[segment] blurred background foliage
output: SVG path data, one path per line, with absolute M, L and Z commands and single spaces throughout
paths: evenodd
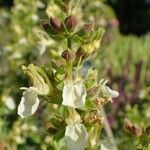
M 150 125 L 150 52 L 150 37 L 149 33 L 150 29 L 150 0 L 105 0 L 103 3 L 97 0 L 83 0 L 80 4 L 83 8 L 79 10 L 78 19 L 82 19 L 86 22 L 95 22 L 96 26 L 101 26 L 105 28 L 106 32 L 102 42 L 101 48 L 98 53 L 98 56 L 91 61 L 99 70 L 99 74 L 100 78 L 108 78 L 110 86 L 119 91 L 120 95 L 111 105 L 106 107 L 107 116 L 117 142 L 119 149 L 122 150 L 122 144 L 126 143 L 123 149 L 129 149 L 134 150 L 140 139 L 133 138 L 132 141 L 127 137 L 123 130 L 124 117 L 128 118 L 145 129 Z M 16 109 L 21 96 L 20 87 L 29 84 L 21 70 L 21 66 L 31 63 L 39 65 L 48 64 L 51 55 L 55 53 L 54 49 L 64 49 L 64 42 L 60 40 L 55 41 L 47 36 L 41 29 L 40 20 L 45 19 L 54 12 L 59 16 L 61 13 L 57 11 L 59 7 L 53 2 L 57 2 L 57 0 L 13 0 L 0 0 L 0 75 L 0 150 L 7 149 L 51 149 L 52 140 L 50 136 L 51 132 L 50 127 L 50 118 L 53 108 L 42 103 L 39 110 L 36 114 L 36 117 L 31 117 L 28 119 L 22 120 L 17 116 Z M 148 143 L 150 143 L 150 139 L 142 139 L 146 149 L 148 149 Z

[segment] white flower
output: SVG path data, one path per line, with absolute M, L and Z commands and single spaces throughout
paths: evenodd
M 39 105 L 39 100 L 37 96 L 39 93 L 40 95 L 40 92 L 37 88 L 31 87 L 27 88 L 23 88 L 26 90 L 23 92 L 23 95 L 21 99 L 21 101 L 18 107 L 18 115 L 19 115 L 23 118 L 27 117 L 33 114 L 37 109 Z
M 35 66 L 32 64 L 31 64 L 27 67 L 23 66 L 22 68 L 26 73 L 27 74 L 29 75 L 33 83 L 33 86 L 28 88 L 24 87 L 20 89 L 24 89 L 25 91 L 23 93 L 23 97 L 22 95 L 21 101 L 18 107 L 18 115 L 19 115 L 23 118 L 27 117 L 31 115 L 37 110 L 39 103 L 38 95 L 47 95 L 49 92 L 49 88 L 48 84 L 46 84 L 44 79 L 43 78 L 39 73 L 37 70 L 36 66 Z
M 108 81 L 103 79 L 102 78 L 99 82 L 99 84 L 101 88 L 101 90 L 104 96 L 109 97 L 112 101 L 112 98 L 115 98 L 119 96 L 119 93 L 118 92 L 111 89 L 106 85 Z
M 101 144 L 101 149 L 99 150 L 111 150 L 108 148 L 104 146 L 106 145 L 102 144 Z M 113 149 L 112 148 L 112 150 L 113 150 Z
M 107 86 L 106 85 L 106 90 L 111 97 L 114 98 L 119 96 L 119 93 L 116 91 L 111 89 Z
M 84 150 L 86 147 L 87 143 L 87 139 L 88 135 L 86 130 L 83 124 L 79 123 L 77 123 L 73 125 L 68 125 L 66 128 L 65 135 L 65 139 L 67 144 L 68 150 Z
M 75 82 L 71 82 L 71 81 L 65 84 L 63 88 L 63 100 L 62 104 L 66 106 L 68 106 L 76 108 L 84 107 L 86 98 L 86 89 L 85 85 L 84 85 L 82 80 L 79 80 Z

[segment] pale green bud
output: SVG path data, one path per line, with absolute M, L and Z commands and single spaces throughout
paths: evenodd
M 42 96 L 42 94 L 45 95 L 49 93 L 49 87 L 48 85 L 43 78 L 41 74 L 39 74 L 38 70 L 37 72 L 37 67 L 32 64 L 31 63 L 28 67 L 22 66 L 22 68 L 26 75 L 27 74 L 29 76 L 33 84 L 33 87 L 37 88 L 41 93 Z

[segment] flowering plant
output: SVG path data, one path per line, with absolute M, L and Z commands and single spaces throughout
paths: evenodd
M 54 17 L 56 9 L 52 10 L 51 9 L 50 18 L 41 21 L 42 27 L 49 37 L 55 41 L 66 43 L 65 50 L 60 50 L 52 51 L 49 64 L 38 67 L 31 63 L 28 67 L 23 66 L 22 68 L 24 72 L 30 79 L 33 84 L 28 87 L 21 87 L 24 91 L 18 109 L 18 115 L 24 118 L 34 114 L 40 105 L 40 101 L 46 100 L 50 105 L 55 106 L 55 110 L 51 117 L 51 128 L 56 130 L 51 134 L 52 140 L 51 146 L 56 149 L 68 148 L 70 150 L 84 150 L 86 147 L 88 150 L 102 148 L 99 138 L 101 129 L 103 126 L 104 118 L 102 108 L 106 103 L 112 102 L 112 98 L 117 97 L 120 93 L 111 89 L 106 85 L 107 81 L 103 79 L 98 79 L 98 71 L 91 66 L 90 69 L 85 67 L 86 62 L 91 58 L 96 56 L 96 54 L 100 46 L 101 39 L 104 33 L 104 29 L 94 26 L 94 22 L 84 24 L 76 17 L 77 13 L 78 3 L 72 0 L 57 0 L 57 7 L 59 11 L 59 15 Z M 65 145 L 60 142 L 66 140 Z

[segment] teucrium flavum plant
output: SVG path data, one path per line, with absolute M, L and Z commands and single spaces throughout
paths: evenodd
M 47 65 L 40 67 L 31 64 L 27 67 L 23 66 L 22 68 L 25 74 L 30 78 L 32 84 L 29 88 L 23 87 L 23 95 L 20 103 L 18 107 L 18 114 L 23 118 L 31 115 L 35 113 L 41 101 L 45 100 L 52 105 L 55 104 L 57 105 L 57 110 L 51 120 L 52 126 L 57 129 L 58 132 L 65 130 L 61 136 L 62 137 L 56 138 L 56 133 L 53 135 L 51 135 L 55 142 L 54 147 L 60 144 L 58 140 L 63 139 L 66 141 L 66 146 L 69 150 L 73 150 L 96 149 L 100 148 L 100 144 L 99 139 L 100 131 L 103 126 L 103 117 L 101 113 L 100 108 L 107 103 L 112 102 L 112 98 L 119 96 L 118 92 L 111 90 L 106 84 L 108 83 L 104 79 L 98 80 L 98 71 L 92 68 L 88 69 L 84 66 L 85 62 L 95 55 L 100 46 L 101 40 L 104 33 L 104 29 L 94 26 L 94 23 L 88 23 L 81 25 L 80 20 L 77 14 L 74 10 L 76 6 L 76 2 L 72 0 L 57 0 L 57 5 L 61 10 L 62 16 L 54 16 L 54 14 L 46 20 L 42 20 L 41 22 L 43 29 L 49 36 L 51 38 L 56 41 L 63 41 L 63 43 L 66 43 L 66 49 L 53 51 L 51 54 L 50 63 Z M 63 110 L 60 115 L 59 110 Z

